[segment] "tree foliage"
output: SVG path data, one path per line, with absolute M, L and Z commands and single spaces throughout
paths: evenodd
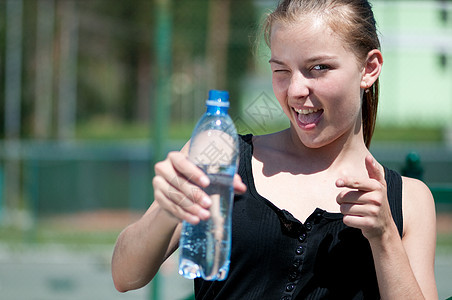
M 75 14 L 77 21 L 77 39 L 72 39 L 76 52 L 76 66 L 73 71 L 76 79 L 74 92 L 76 125 L 92 122 L 102 124 L 140 123 L 145 125 L 152 121 L 153 91 L 155 79 L 154 61 L 156 20 L 155 15 L 156 1 L 143 0 L 123 1 L 99 0 L 82 1 L 70 0 L 42 0 L 32 1 L 22 0 L 23 43 L 21 95 L 21 138 L 57 138 L 59 106 L 62 100 L 59 92 L 61 77 L 61 66 L 64 62 L 62 35 L 67 34 L 62 28 L 63 20 L 71 13 Z M 169 0 L 171 4 L 172 28 L 172 99 L 171 108 L 173 121 L 194 122 L 204 108 L 203 102 L 209 88 L 229 89 L 234 98 L 239 98 L 241 77 L 247 72 L 251 57 L 250 30 L 255 22 L 253 0 L 228 1 L 229 18 L 222 28 L 227 28 L 228 36 L 224 61 L 225 69 L 215 69 L 207 59 L 206 54 L 209 43 L 209 13 L 213 5 L 222 4 L 217 0 L 208 1 L 202 0 Z M 5 98 L 4 85 L 5 81 L 4 64 L 5 54 L 6 0 L 0 0 L 0 113 L 5 114 L 4 108 Z M 51 36 L 48 42 L 42 42 L 43 36 L 36 31 L 44 17 L 38 14 L 39 4 L 44 1 L 54 9 L 47 12 L 47 17 L 53 18 L 52 28 L 46 30 Z M 46 132 L 40 136 L 36 133 L 37 120 L 46 115 Z M 225 79 L 221 86 L 216 86 L 212 78 L 218 78 L 220 74 L 225 74 Z M 41 83 L 47 85 L 48 97 L 39 96 Z M 47 101 L 45 105 L 46 114 L 39 115 L 38 108 L 43 106 L 43 98 Z M 5 136 L 3 122 L 0 126 L 1 136 Z M 42 59 L 50 56 L 50 64 Z M 52 79 L 43 82 L 44 75 Z M 71 7 L 66 2 L 74 2 Z

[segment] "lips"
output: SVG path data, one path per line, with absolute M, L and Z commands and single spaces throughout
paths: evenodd
M 323 114 L 323 109 L 308 108 L 306 109 L 297 109 L 293 108 L 297 114 L 297 119 L 299 123 L 302 127 L 312 127 L 316 125 L 320 119 Z

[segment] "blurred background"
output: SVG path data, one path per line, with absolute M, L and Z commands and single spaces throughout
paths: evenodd
M 268 50 L 262 40 L 259 25 L 265 13 L 277 4 L 274 0 L 116 0 L 0 0 L 0 113 L 3 118 L 0 124 L 0 295 L 4 299 L 189 299 L 193 284 L 177 275 L 177 256 L 167 261 L 154 281 L 142 290 L 121 294 L 115 291 L 110 274 L 110 260 L 116 237 L 123 228 L 140 217 L 152 201 L 153 164 L 164 157 L 168 151 L 178 149 L 187 141 L 196 122 L 205 110 L 204 103 L 209 89 L 227 89 L 231 95 L 231 115 L 241 133 L 267 133 L 289 126 L 272 92 Z M 373 5 L 380 31 L 384 61 L 378 122 L 371 149 L 380 162 L 406 175 L 422 179 L 431 189 L 435 197 L 438 217 L 438 238 L 436 268 L 440 300 L 452 296 L 452 134 L 452 1 L 374 1 Z

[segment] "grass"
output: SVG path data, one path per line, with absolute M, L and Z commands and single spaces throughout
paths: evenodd
M 27 230 L 11 227 L 0 227 L 0 244 L 7 245 L 13 247 L 31 245 L 60 245 L 68 247 L 72 249 L 83 249 L 95 246 L 113 246 L 119 233 L 118 231 L 95 231 L 91 232 L 54 228 L 48 228 L 44 226 L 39 226 Z
M 444 139 L 443 129 L 439 127 L 411 127 L 389 126 L 377 126 L 374 133 L 373 141 L 406 142 L 442 142 Z
M 99 118 L 82 124 L 78 126 L 76 135 L 78 139 L 99 140 L 151 139 L 154 134 L 153 129 L 151 125 L 143 123 L 125 123 L 106 118 Z M 442 142 L 444 139 L 443 129 L 439 127 L 403 126 L 377 126 L 374 133 L 373 141 L 406 142 Z M 181 122 L 171 121 L 167 130 L 167 135 L 169 139 L 188 140 L 195 125 L 196 124 L 182 124 Z M 279 124 L 272 127 L 268 127 L 269 132 L 279 130 L 283 127 Z M 262 134 L 266 132 L 256 132 L 256 134 Z
M 90 140 L 116 140 L 151 139 L 154 135 L 154 129 L 149 124 L 141 123 L 128 123 L 114 122 L 110 120 L 94 120 L 94 121 L 83 123 L 77 127 L 76 134 L 77 139 Z M 195 125 L 196 124 L 182 124 L 178 122 L 172 122 L 167 130 L 167 134 L 170 139 L 184 140 L 188 140 Z
M 79 125 L 76 130 L 76 136 L 78 139 L 91 140 L 111 140 L 134 139 L 145 139 L 150 137 L 150 128 L 144 124 L 131 123 L 127 124 L 120 122 L 115 122 L 109 119 L 97 119 Z

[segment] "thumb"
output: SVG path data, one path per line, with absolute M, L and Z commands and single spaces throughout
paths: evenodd
M 365 159 L 365 163 L 369 178 L 374 179 L 380 182 L 381 183 L 385 184 L 385 180 L 384 171 L 383 167 L 374 159 L 372 155 L 368 155 Z
M 243 182 L 241 178 L 238 174 L 235 174 L 233 181 L 234 193 L 237 194 L 242 194 L 246 192 L 247 188 L 245 184 Z

